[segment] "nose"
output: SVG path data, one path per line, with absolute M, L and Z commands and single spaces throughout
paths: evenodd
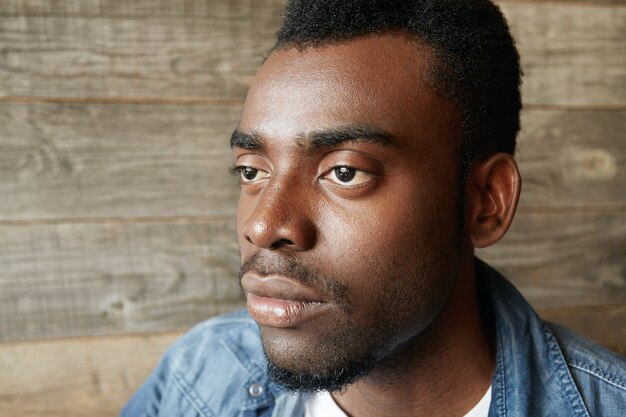
M 310 215 L 310 204 L 311 196 L 300 186 L 294 184 L 288 187 L 276 185 L 266 187 L 257 198 L 252 198 L 248 201 L 240 201 L 240 213 L 243 206 L 249 204 L 253 206 L 249 216 L 244 221 L 242 228 L 243 237 L 247 242 L 260 248 L 271 250 L 283 249 L 295 251 L 306 251 L 314 247 L 317 239 L 317 232 L 315 224 Z

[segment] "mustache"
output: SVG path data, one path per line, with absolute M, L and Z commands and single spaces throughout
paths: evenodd
M 241 281 L 244 274 L 248 272 L 255 272 L 262 275 L 280 275 L 292 278 L 314 289 L 322 295 L 327 297 L 341 306 L 347 307 L 346 296 L 347 292 L 345 286 L 335 278 L 304 262 L 297 258 L 280 254 L 264 254 L 257 252 L 244 261 L 240 267 L 239 276 L 239 283 L 241 288 Z

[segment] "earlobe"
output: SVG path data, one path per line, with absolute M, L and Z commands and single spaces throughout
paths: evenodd
M 503 237 L 512 222 L 516 210 L 521 188 L 521 178 L 515 161 L 510 154 L 502 153 L 496 153 L 473 165 L 467 187 L 466 223 L 468 236 L 473 246 L 479 248 L 487 247 L 495 243 Z

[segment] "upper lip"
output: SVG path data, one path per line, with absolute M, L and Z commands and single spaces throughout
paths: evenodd
M 312 302 L 324 302 L 323 298 L 314 290 L 293 278 L 282 275 L 273 274 L 265 275 L 251 271 L 246 273 L 242 276 L 241 284 L 244 291 L 258 296 L 291 301 Z

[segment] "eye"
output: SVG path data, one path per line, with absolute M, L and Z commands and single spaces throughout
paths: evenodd
M 336 166 L 326 173 L 323 178 L 328 179 L 341 186 L 359 186 L 369 181 L 374 175 L 362 170 L 348 166 Z
M 240 175 L 240 180 L 242 184 L 255 182 L 269 177 L 269 172 L 248 166 L 236 166 L 233 171 Z

